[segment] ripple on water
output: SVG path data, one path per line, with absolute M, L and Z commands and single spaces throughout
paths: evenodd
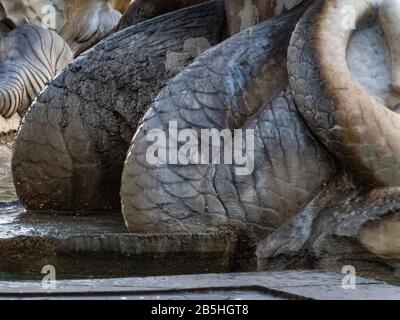
M 86 234 L 98 234 L 127 233 L 121 213 L 103 213 L 87 215 L 61 215 L 41 213 L 27 212 L 18 201 L 11 203 L 0 203 L 0 239 L 6 239 L 21 236 L 40 236 L 65 237 Z
M 18 223 L 19 217 L 26 212 L 24 208 L 18 203 L 10 203 L 8 204 L 0 204 L 0 238 L 10 238 L 22 235 L 33 234 L 34 230 L 33 226 L 26 224 L 22 224 Z

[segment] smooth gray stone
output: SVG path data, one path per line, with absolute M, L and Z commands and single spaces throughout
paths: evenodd
M 214 294 L 217 287 L 219 292 L 228 294 L 234 290 L 244 293 L 250 291 L 265 295 L 266 299 L 273 297 L 277 298 L 296 299 L 343 300 L 362 300 L 367 299 L 390 300 L 400 300 L 400 288 L 370 279 L 357 277 L 355 290 L 342 289 L 343 275 L 316 270 L 314 271 L 295 271 L 260 273 L 214 274 L 180 276 L 137 278 L 60 281 L 56 283 L 56 290 L 43 290 L 41 282 L 0 282 L 0 297 L 5 298 L 22 298 L 26 297 L 35 298 L 80 298 L 84 297 L 95 298 L 100 296 L 108 298 L 134 296 L 154 298 L 161 297 L 182 299 L 182 293 L 186 294 L 190 293 L 194 295 L 206 289 L 208 294 Z M 175 292 L 175 296 L 170 294 L 171 290 Z

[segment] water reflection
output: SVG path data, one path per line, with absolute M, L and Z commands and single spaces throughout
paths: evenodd
M 25 209 L 18 203 L 14 201 L 14 203 L 0 205 L 0 238 L 5 239 L 23 235 L 30 234 L 34 234 L 35 230 L 34 226 L 28 223 L 24 224 L 18 223 L 20 217 L 26 213 Z
M 126 233 L 126 228 L 123 221 L 122 214 L 118 213 L 106 213 L 92 214 L 87 216 L 77 215 L 63 215 L 29 212 L 23 208 L 21 204 L 16 202 L 5 204 L 0 204 L 0 239 L 22 236 L 51 236 L 60 238 L 85 234 L 99 234 L 122 233 Z

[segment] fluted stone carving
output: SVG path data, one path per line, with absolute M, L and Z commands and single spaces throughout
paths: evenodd
M 107 1 L 92 0 L 88 1 L 65 0 L 12 0 L 1 0 L 0 5 L 0 44 L 1 48 L 0 63 L 0 115 L 6 118 L 12 117 L 17 111 L 22 115 L 46 84 L 73 59 L 73 54 L 77 55 L 92 46 L 112 32 L 118 24 L 121 13 L 112 8 Z M 122 10 L 124 6 L 128 5 L 127 1 L 114 1 L 113 5 Z M 7 126 L 0 129 L 3 132 Z M 54 33 L 58 32 L 61 36 Z
M 86 1 L 74 0 L 1 0 L 0 3 L 3 7 L 7 17 L 18 26 L 27 23 L 34 24 L 58 32 L 68 43 L 76 56 L 92 46 L 114 31 L 122 15 L 120 12 L 113 8 L 111 4 L 106 0 L 90 0 Z M 114 1 L 113 5 L 117 6 L 126 5 Z
M 68 46 L 62 38 L 54 32 L 30 25 L 17 28 L 7 34 L 8 35 L 0 39 L 0 113 L 3 117 L 8 118 L 12 116 L 17 112 L 21 115 L 23 115 L 32 102 L 47 83 L 67 65 L 72 59 L 72 53 Z

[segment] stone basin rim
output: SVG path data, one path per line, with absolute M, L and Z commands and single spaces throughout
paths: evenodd
M 341 286 L 343 275 L 321 270 L 298 270 L 292 271 L 241 273 L 234 273 L 190 275 L 155 277 L 141 277 L 125 278 L 57 281 L 56 289 L 44 290 L 41 282 L 36 281 L 30 282 L 0 282 L 0 299 L 7 298 L 15 299 L 22 298 L 57 298 L 62 297 L 67 298 L 82 297 L 80 298 L 112 296 L 117 297 L 130 296 L 148 296 L 154 294 L 160 295 L 175 294 L 191 292 L 196 293 L 203 293 L 215 290 L 225 291 L 230 290 L 255 290 L 261 293 L 288 299 L 317 300 L 383 299 L 400 300 L 400 288 L 385 283 L 370 279 L 357 277 L 357 290 L 344 290 Z

